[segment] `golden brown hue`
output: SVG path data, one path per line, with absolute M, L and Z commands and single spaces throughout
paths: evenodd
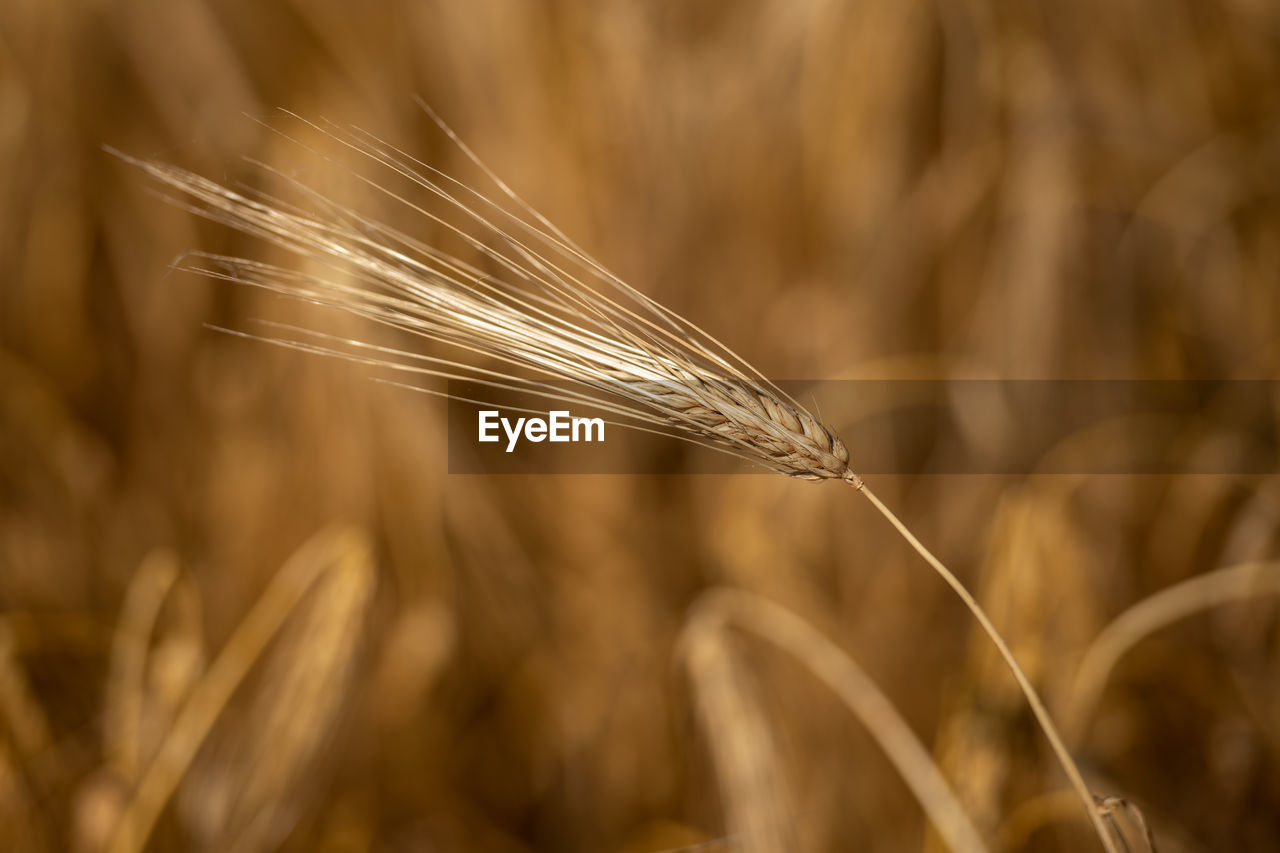
M 471 182 L 479 177 L 412 103 L 421 94 L 519 192 L 622 278 L 732 346 L 770 377 L 1264 377 L 1280 371 L 1280 12 L 1265 2 L 901 3 L 636 3 L 40 2 L 0 3 L 0 848 L 124 850 L 145 830 L 152 849 L 660 851 L 725 838 L 727 818 L 769 843 L 813 850 L 918 848 L 927 842 L 920 808 L 874 739 L 803 665 L 736 631 L 716 635 L 693 666 L 676 643 L 704 589 L 728 585 L 785 606 L 855 659 L 928 745 L 988 845 L 1075 850 L 1090 841 L 1077 805 L 1055 799 L 1064 784 L 1009 676 L 949 592 L 853 493 L 768 477 L 448 477 L 440 403 L 367 381 L 368 370 L 213 332 L 204 323 L 258 332 L 258 318 L 364 338 L 368 328 L 252 289 L 165 271 L 177 255 L 195 248 L 287 265 L 289 256 L 170 208 L 101 144 L 272 193 L 253 157 L 427 243 L 463 255 L 467 247 L 334 168 L 350 155 L 314 133 L 304 151 L 264 129 L 276 107 L 358 125 Z M 1106 805 L 1129 826 L 1150 825 L 1162 851 L 1275 848 L 1280 705 L 1274 572 L 1240 595 L 1237 572 L 1206 603 L 1128 647 L 1084 708 L 1073 691 L 1093 638 L 1134 603 L 1195 575 L 1277 557 L 1278 479 L 1264 477 L 878 477 L 871 482 L 976 590 L 1069 734 L 1096 791 L 1138 806 Z M 1240 458 L 1252 437 L 1178 422 L 1188 458 Z M 954 414 L 972 445 L 1001 441 L 1019 426 L 997 406 Z M 819 413 L 834 428 L 874 415 L 874 401 L 846 400 Z M 1106 453 L 1114 438 L 1101 428 L 1057 450 L 1086 460 Z

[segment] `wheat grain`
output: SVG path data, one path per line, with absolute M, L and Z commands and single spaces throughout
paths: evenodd
M 296 119 L 385 173 L 379 180 L 307 148 L 375 192 L 423 216 L 463 242 L 502 272 L 498 276 L 374 220 L 265 165 L 260 167 L 298 190 L 311 207 L 301 208 L 264 193 L 230 189 L 174 166 L 114 153 L 187 196 L 186 208 L 322 265 L 330 274 L 312 274 L 256 261 L 199 252 L 188 254 L 180 265 L 193 271 L 339 309 L 395 329 L 455 347 L 467 361 L 338 338 L 303 328 L 276 326 L 297 336 L 269 338 L 275 343 L 439 379 L 458 379 L 585 405 L 619 416 L 630 427 L 672 436 L 723 451 L 796 478 L 845 481 L 861 491 L 953 589 L 977 619 L 1009 667 L 1083 805 L 1105 850 L 1116 852 L 1092 796 L 1039 697 L 996 628 L 967 589 L 866 486 L 850 466 L 850 454 L 838 435 L 719 340 L 637 291 L 594 260 L 495 176 L 424 103 L 431 118 L 522 213 L 516 213 L 458 180 L 359 129 Z M 461 218 L 461 226 L 390 188 L 388 177 L 401 179 Z M 439 389 L 419 388 L 427 393 L 449 396 Z
M 491 359 L 500 368 L 379 347 L 375 357 L 356 359 L 444 379 L 461 379 L 587 405 L 623 417 L 627 424 L 708 444 L 798 478 L 859 480 L 849 467 L 849 451 L 833 431 L 717 341 L 621 282 L 556 234 L 536 228 L 469 189 L 472 205 L 420 170 L 415 172 L 381 144 L 333 131 L 331 135 L 446 201 L 463 214 L 478 233 L 466 232 L 400 195 L 392 196 L 453 231 L 508 273 L 503 281 L 316 194 L 309 193 L 329 217 L 292 208 L 277 199 L 239 192 L 173 166 L 120 156 L 188 196 L 195 212 L 324 264 L 337 275 L 311 276 L 261 262 L 197 252 L 184 256 L 184 268 L 333 307 Z M 625 302 L 606 297 L 581 281 L 585 273 L 616 288 Z M 275 339 L 314 352 L 342 353 L 313 341 Z M 515 227 L 507 231 L 483 214 L 488 207 Z M 314 339 L 333 339 L 301 328 L 293 330 Z M 351 349 L 371 350 L 364 342 L 343 341 Z M 575 384 L 581 391 L 551 385 L 555 380 Z M 507 246 L 505 251 L 486 244 L 487 238 Z M 360 175 L 379 191 L 392 192 Z

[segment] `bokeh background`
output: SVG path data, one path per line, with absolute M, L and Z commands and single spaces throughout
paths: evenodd
M 918 0 L 689 2 L 341 2 L 337 0 L 8 0 L 0 6 L 0 847 L 10 850 L 594 851 L 940 849 L 877 742 L 797 659 L 730 625 L 692 665 L 680 635 L 705 590 L 732 586 L 786 606 L 836 643 L 874 678 L 934 754 L 994 850 L 1091 850 L 1087 827 L 1010 679 L 955 598 L 852 489 L 760 476 L 448 476 L 443 402 L 368 381 L 366 370 L 209 330 L 302 311 L 246 289 L 168 270 L 179 253 L 197 247 L 269 259 L 272 251 L 164 203 L 142 174 L 104 152 L 103 144 L 229 182 L 262 180 L 252 158 L 351 198 L 410 233 L 423 226 L 324 163 L 346 155 L 275 109 L 360 125 L 442 168 L 476 177 L 412 101 L 422 95 L 511 185 L 623 278 L 726 341 L 770 376 L 782 378 L 1276 378 L 1280 356 L 1280 5 L 1264 0 L 1086 0 L 1069 4 Z M 1082 709 L 1074 684 L 1089 642 L 1127 606 L 1189 577 L 1278 554 L 1280 477 L 878 476 L 874 488 L 980 594 L 1062 723 L 1094 789 L 1140 808 L 1163 851 L 1280 850 L 1280 624 L 1267 586 L 1149 633 L 1115 667 L 1097 701 Z M 1245 453 L 1238 435 L 1175 423 L 1195 457 Z M 1018 430 L 996 409 L 962 413 L 975 447 Z M 1105 454 L 1109 437 L 1099 429 L 1062 452 Z M 283 123 L 306 148 L 270 132 Z

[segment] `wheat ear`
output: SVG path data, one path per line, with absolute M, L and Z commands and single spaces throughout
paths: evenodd
M 180 265 L 199 273 L 330 306 L 459 350 L 461 360 L 337 339 L 305 329 L 281 327 L 295 336 L 270 339 L 275 343 L 438 379 L 460 379 L 594 407 L 633 427 L 672 436 L 720 450 L 796 478 L 843 480 L 861 491 L 956 592 L 978 620 L 1010 668 L 1109 853 L 1117 853 L 1081 775 L 1038 696 L 1003 639 L 968 590 L 865 485 L 849 464 L 849 452 L 836 433 L 713 336 L 637 291 L 593 259 L 497 177 L 425 104 L 420 104 L 436 124 L 495 185 L 510 208 L 358 128 L 316 123 L 288 115 L 462 217 L 460 225 L 327 155 L 310 150 L 391 201 L 420 214 L 460 238 L 501 272 L 498 277 L 322 196 L 291 177 L 261 166 L 311 200 L 313 209 L 303 209 L 262 193 L 231 189 L 174 166 L 117 155 L 184 194 L 186 208 L 328 267 L 334 275 L 309 274 L 240 258 L 193 252 Z M 448 395 L 437 389 L 419 388 L 426 393 Z M 568 381 L 568 391 L 552 382 Z

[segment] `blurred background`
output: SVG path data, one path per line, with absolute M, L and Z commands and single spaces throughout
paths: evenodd
M 476 176 L 413 102 L 419 94 L 516 190 L 615 272 L 779 378 L 1277 378 L 1280 359 L 1280 6 L 1264 0 L 1085 0 L 1074 4 L 868 1 L 343 3 L 338 0 L 8 0 L 0 6 L 0 847 L 9 850 L 585 851 L 942 849 L 876 740 L 798 658 L 729 623 L 713 630 L 697 656 L 680 637 L 705 590 L 732 586 L 785 606 L 838 645 L 876 681 L 930 750 L 993 850 L 1091 850 L 1087 824 L 1011 680 L 954 596 L 852 489 L 759 476 L 448 476 L 443 402 L 368 381 L 368 370 L 211 331 L 305 311 L 249 289 L 168 270 L 194 247 L 272 260 L 279 253 L 166 205 L 143 175 L 102 150 L 163 159 L 222 182 L 261 182 L 260 160 L 415 234 L 422 225 L 323 160 L 347 154 L 276 110 L 358 124 L 440 168 Z M 1079 674 L 1091 642 L 1125 608 L 1183 580 L 1278 555 L 1280 476 L 880 476 L 871 485 L 977 593 L 1042 691 L 1096 791 L 1139 808 L 1164 851 L 1280 850 L 1280 634 L 1269 562 L 1241 581 L 1195 589 L 1170 624 L 1144 629 L 1099 682 Z M 1236 434 L 1171 422 L 1190 456 L 1229 459 L 1246 450 Z M 958 414 L 976 448 L 1018 430 L 996 407 Z M 1062 453 L 1106 454 L 1103 428 L 1073 437 Z M 853 414 L 823 410 L 836 428 Z

